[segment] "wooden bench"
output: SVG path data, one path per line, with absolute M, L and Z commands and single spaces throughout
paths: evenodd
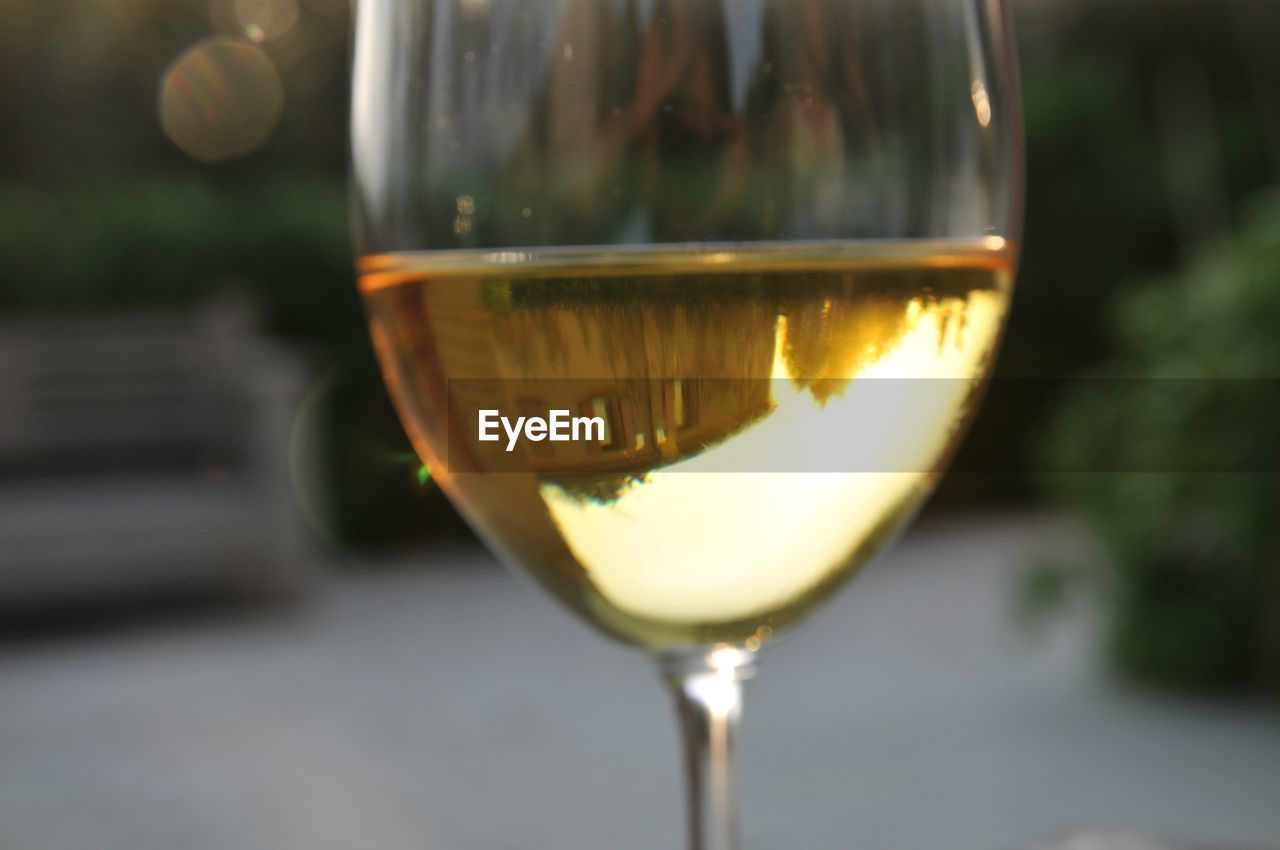
M 92 600 L 121 591 L 209 587 L 275 594 L 299 590 L 306 573 L 305 529 L 300 526 L 289 461 L 307 462 L 305 447 L 289 445 L 296 412 L 305 387 L 303 372 L 293 359 L 254 331 L 247 312 L 225 304 L 193 314 L 27 321 L 0 326 L 0 605 L 68 599 Z

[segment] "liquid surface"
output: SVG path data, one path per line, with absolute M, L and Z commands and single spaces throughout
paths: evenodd
M 451 253 L 380 255 L 361 259 L 361 282 L 383 371 L 412 441 L 433 475 L 492 546 L 590 621 L 622 639 L 656 649 L 721 641 L 758 645 L 827 596 L 879 551 L 925 498 L 967 421 L 1002 328 L 1011 282 L 1011 253 L 1000 239 L 966 243 L 896 243 L 664 253 L 658 250 L 516 254 Z M 480 405 L 515 412 L 529 403 L 599 413 L 609 424 L 605 443 L 525 443 L 503 456 L 501 444 L 469 444 L 471 413 Z

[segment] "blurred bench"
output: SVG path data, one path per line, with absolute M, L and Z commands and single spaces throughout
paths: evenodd
M 275 595 L 298 591 L 306 573 L 303 533 L 291 490 L 289 434 L 305 384 L 299 365 L 254 331 L 250 313 L 226 303 L 188 316 L 164 315 L 31 321 L 0 326 L 0 604 L 76 599 L 91 601 L 120 592 L 209 588 Z

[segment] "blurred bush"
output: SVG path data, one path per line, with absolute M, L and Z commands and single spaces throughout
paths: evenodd
M 1280 369 L 1280 193 L 1265 196 L 1240 230 L 1201 251 L 1183 272 L 1117 293 L 1109 302 L 1108 324 L 1114 355 L 1090 377 L 1124 383 L 1124 391 L 1097 393 L 1093 381 L 1081 381 L 1064 401 L 1045 439 L 1045 466 L 1088 471 L 1098 458 L 1108 458 L 1109 471 L 1046 475 L 1050 490 L 1085 514 L 1100 533 L 1111 557 L 1105 583 L 1111 616 L 1109 650 L 1120 671 L 1140 681 L 1181 690 L 1280 689 L 1280 471 L 1276 422 L 1280 420 L 1280 396 L 1273 392 Z
M 1265 96 L 1280 80 L 1275 63 L 1257 63 L 1270 48 L 1242 42 L 1241 31 L 1250 21 L 1230 14 L 1235 0 L 1218 9 L 1201 0 L 1122 4 L 1090 0 L 1027 3 L 1018 5 L 1026 139 L 1026 223 L 1016 295 L 996 375 L 1006 378 L 1060 378 L 1085 370 L 1111 356 L 1113 343 L 1106 330 L 1106 305 L 1111 294 L 1133 279 L 1172 272 L 1198 241 L 1231 229 L 1248 198 L 1275 179 L 1279 152 L 1268 135 L 1280 108 Z M 1029 381 L 1016 394 L 1017 404 L 1001 404 L 998 393 L 982 408 L 954 466 L 967 471 L 1002 470 L 1008 474 L 954 475 L 945 480 L 938 498 L 949 504 L 1025 499 L 1037 495 L 1030 475 L 1040 425 L 1053 406 L 1058 385 L 1047 380 L 1039 390 Z M 1199 180 L 1184 187 L 1188 175 Z

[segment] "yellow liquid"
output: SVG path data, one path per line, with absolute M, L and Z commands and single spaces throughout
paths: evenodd
M 996 238 L 966 243 L 851 243 L 834 247 L 759 247 L 748 250 L 579 252 L 391 254 L 361 259 L 361 284 L 385 377 L 416 449 L 435 477 L 489 544 L 586 618 L 615 636 L 654 649 L 722 642 L 757 646 L 837 589 L 886 544 L 927 496 L 972 411 L 999 338 L 1011 286 L 1012 251 Z M 549 407 L 599 413 L 608 423 L 607 443 L 522 443 L 505 455 L 503 443 L 475 443 L 476 406 L 521 414 L 533 395 Z

